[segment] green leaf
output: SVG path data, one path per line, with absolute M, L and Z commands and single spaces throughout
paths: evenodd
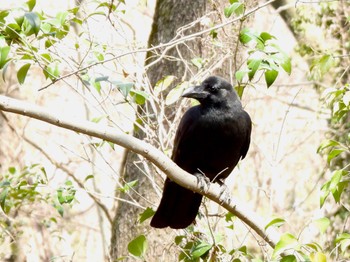
M 273 219 L 265 226 L 265 230 L 269 228 L 270 226 L 274 226 L 279 227 L 283 225 L 286 221 L 282 218 L 275 218 Z
M 337 203 L 341 202 L 340 201 L 341 196 L 344 190 L 344 189 L 348 187 L 349 181 L 342 181 L 337 184 L 337 189 L 333 191 L 332 192 L 333 197 L 336 202 Z
M 240 33 L 239 38 L 239 39 L 242 44 L 246 44 L 252 40 L 252 39 L 256 38 L 256 35 L 248 28 L 243 29 Z
M 278 261 L 282 262 L 296 262 L 298 261 L 294 255 L 289 255 L 282 257 L 281 260 Z
M 349 106 L 350 104 L 350 91 L 349 91 L 345 92 L 345 93 L 342 100 L 344 101 L 342 102 L 346 105 L 344 106 Z
M 159 96 L 159 94 L 168 88 L 175 79 L 176 77 L 172 75 L 169 75 L 164 77 L 158 81 L 157 82 L 155 86 L 153 91 L 154 91 L 155 96 Z
M 327 162 L 329 165 L 331 161 L 343 152 L 344 152 L 344 149 L 332 149 L 330 153 L 328 154 L 327 158 Z
M 51 79 L 53 81 L 55 81 L 59 76 L 60 75 L 58 62 L 52 62 L 54 63 L 50 63 L 43 71 L 44 74 L 47 80 L 48 78 Z
M 135 103 L 139 105 L 143 105 L 149 97 L 150 96 L 146 93 L 142 91 L 136 90 L 130 90 L 129 95 L 130 93 L 130 95 L 133 99 Z
M 262 60 L 258 58 L 259 59 L 250 59 L 248 62 L 248 67 L 250 70 L 248 74 L 250 82 L 254 77 L 257 70 L 258 70 Z
M 204 59 L 200 57 L 196 57 L 196 58 L 191 59 L 192 64 L 196 66 L 198 69 L 202 69 L 205 63 L 205 60 Z
M 89 180 L 94 178 L 94 176 L 95 175 L 91 174 L 87 176 L 86 176 L 84 180 L 84 183 Z
M 249 71 L 238 70 L 237 72 L 236 70 L 235 77 L 238 82 L 242 82 L 242 81 L 244 77 L 248 72 Z
M 10 46 L 2 46 L 4 47 L 0 47 L 0 68 L 1 70 L 10 59 L 7 58 L 10 50 Z
M 143 211 L 139 216 L 139 223 L 143 223 L 146 220 L 151 217 L 155 214 L 155 212 L 152 208 L 148 207 L 149 208 L 145 208 L 147 209 Z
M 130 192 L 129 191 L 130 189 L 134 187 L 138 184 L 138 180 L 133 180 L 133 181 L 125 183 L 125 184 L 122 188 L 118 188 L 118 190 L 124 193 Z
M 260 38 L 263 39 L 264 43 L 265 42 L 272 39 L 276 39 L 277 38 L 272 35 L 266 32 L 262 32 L 260 35 Z
M 2 190 L 0 194 L 0 205 L 2 209 L 6 214 L 8 212 L 6 211 L 10 211 L 6 209 L 5 204 L 6 200 L 9 190 L 9 189 L 10 188 L 6 187 L 3 189 Z
M 28 0 L 26 3 L 29 9 L 29 11 L 32 11 L 34 8 L 36 4 L 36 0 Z
M 196 259 L 200 257 L 210 250 L 212 247 L 212 245 L 208 243 L 204 242 L 200 242 L 199 244 L 195 245 L 191 251 L 191 255 L 192 259 Z
M 339 145 L 339 142 L 334 140 L 327 140 L 323 141 L 319 147 L 318 146 L 317 153 L 318 153 L 322 152 L 325 148 L 337 146 Z
M 41 21 L 39 17 L 36 13 L 32 12 L 27 12 L 26 14 L 25 12 L 25 17 L 29 23 L 35 34 L 36 36 L 39 33 L 40 29 Z
M 305 246 L 314 250 L 315 251 L 322 251 L 322 247 L 317 243 L 316 242 L 313 242 L 305 244 Z
M 323 55 L 319 61 L 319 65 L 320 69 L 323 74 L 328 72 L 331 67 L 333 67 L 334 63 L 334 59 L 332 55 L 324 55 L 324 57 Z
M 350 234 L 348 233 L 342 233 L 336 238 L 335 243 L 339 243 L 341 248 L 342 252 L 345 252 L 350 246 Z
M 329 190 L 332 191 L 336 190 L 339 183 L 340 182 L 343 175 L 343 170 L 336 170 L 332 173 L 332 177 L 330 181 Z
M 289 56 L 285 56 L 285 58 L 281 64 L 280 63 L 281 67 L 285 70 L 284 71 L 290 75 L 292 70 L 291 58 Z
M 325 183 L 321 188 L 320 204 L 320 208 L 322 208 L 322 205 L 323 207 L 325 201 L 330 193 L 329 187 L 330 185 L 330 181 L 329 181 Z
M 65 25 L 67 19 L 66 19 L 69 13 L 65 11 L 66 12 L 61 12 L 57 13 L 56 18 L 59 22 L 61 26 Z
M 9 15 L 9 11 L 7 10 L 0 10 L 0 23 L 6 24 L 5 23 L 5 18 Z
M 330 220 L 326 217 L 325 217 L 318 219 L 313 221 L 313 222 L 315 225 L 319 230 L 323 235 L 327 229 L 328 228 L 330 224 Z
M 20 37 L 19 35 L 19 31 L 20 33 L 21 29 L 19 25 L 15 23 L 11 23 L 6 26 L 5 31 L 7 33 L 7 37 L 11 39 L 11 40 L 15 40 L 19 38 Z
M 233 13 L 238 16 L 244 13 L 244 7 L 243 3 L 235 2 L 233 2 L 229 7 L 225 7 L 224 9 L 224 13 L 225 17 L 229 18 Z
M 238 85 L 234 87 L 240 99 L 242 99 L 243 93 L 246 86 L 244 85 Z
M 146 252 L 148 246 L 146 237 L 144 235 L 140 235 L 131 241 L 128 245 L 128 249 L 129 253 L 137 257 L 142 258 L 143 258 Z
M 16 168 L 14 167 L 10 167 L 8 170 L 9 173 L 13 175 L 16 173 Z
M 55 204 L 54 206 L 56 210 L 57 210 L 61 217 L 63 217 L 64 213 L 64 209 L 62 205 L 59 205 Z
M 189 82 L 187 81 L 185 81 L 178 85 L 170 91 L 166 97 L 165 102 L 166 105 L 170 105 L 176 102 L 181 96 L 184 90 L 189 87 Z
M 119 81 L 111 81 L 112 84 L 116 85 L 116 86 L 125 98 L 128 96 L 131 89 L 134 85 L 134 83 L 130 82 L 124 82 L 126 83 Z
M 103 119 L 107 118 L 107 115 L 103 115 L 101 116 L 95 117 L 91 119 L 91 122 L 98 123 Z
M 310 254 L 310 256 L 311 262 L 326 262 L 327 260 L 326 255 L 324 253 L 320 252 L 314 252 Z
M 23 84 L 27 75 L 27 73 L 31 65 L 32 64 L 28 63 L 24 65 L 18 70 L 17 74 L 17 78 L 20 84 Z
M 266 70 L 265 73 L 265 81 L 267 85 L 267 89 L 268 88 L 273 84 L 276 79 L 278 75 L 278 71 L 274 70 Z
M 290 249 L 299 249 L 299 244 L 297 239 L 293 235 L 289 233 L 284 233 L 286 234 L 283 234 L 278 242 L 275 247 L 273 253 L 272 257 L 275 258 L 280 254 L 284 252 L 285 250 Z
M 45 34 L 49 34 L 52 28 L 52 26 L 48 23 L 42 23 L 41 28 L 42 32 Z M 51 41 L 53 40 L 49 40 L 47 41 Z
M 94 54 L 98 61 L 103 61 L 104 60 L 104 56 L 103 53 L 95 51 Z
M 179 236 L 176 236 L 174 241 L 176 245 L 180 245 L 181 244 L 183 239 L 186 239 L 186 236 L 182 235 L 177 235 Z

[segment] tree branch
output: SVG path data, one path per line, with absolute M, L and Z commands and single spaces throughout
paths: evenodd
M 116 144 L 133 151 L 143 156 L 155 165 L 167 175 L 171 179 L 180 185 L 186 188 L 201 194 L 207 197 L 222 206 L 240 219 L 260 236 L 273 248 L 280 239 L 280 235 L 275 229 L 271 227 L 266 231 L 265 229 L 266 221 L 251 210 L 247 209 L 245 204 L 233 197 L 224 200 L 220 199 L 220 186 L 211 182 L 209 186 L 205 191 L 201 190 L 196 178 L 179 167 L 159 150 L 149 144 L 130 135 L 128 135 L 115 128 L 98 124 L 84 120 L 67 117 L 62 117 L 56 114 L 50 112 L 39 106 L 1 95 L 0 96 L 0 110 L 26 116 L 77 132 L 102 139 Z

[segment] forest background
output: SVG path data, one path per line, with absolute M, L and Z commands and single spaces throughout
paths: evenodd
M 175 1 L 171 0 L 89 1 L 5 1 L 0 8 L 0 66 L 2 77 L 0 85 L 0 226 L 0 261 L 155 261 L 266 261 L 345 261 L 350 259 L 349 184 L 349 116 L 350 100 L 349 75 L 350 35 L 349 30 L 350 8 L 349 1 L 203 1 Z M 233 201 L 219 205 L 206 198 L 195 223 L 185 230 L 157 230 L 149 227 L 149 221 L 160 199 L 165 173 L 197 191 L 194 181 L 187 181 L 165 156 L 170 156 L 174 134 L 181 115 L 193 102 L 179 98 L 183 90 L 213 74 L 218 74 L 231 81 L 241 96 L 243 105 L 253 120 L 252 142 L 249 153 L 226 181 Z M 219 203 L 216 186 L 204 194 Z M 132 136 L 144 141 L 127 140 Z

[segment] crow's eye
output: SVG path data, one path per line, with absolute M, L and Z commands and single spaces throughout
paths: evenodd
M 214 86 L 209 86 L 208 88 L 210 92 L 216 92 L 218 89 L 216 85 L 212 85 Z

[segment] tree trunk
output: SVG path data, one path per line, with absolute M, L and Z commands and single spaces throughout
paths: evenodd
M 170 48 L 161 48 L 147 54 L 146 62 L 147 74 L 150 83 L 153 87 L 156 82 L 165 76 L 172 75 L 176 77 L 173 86 L 182 81 L 190 79 L 196 75 L 201 81 L 205 77 L 212 74 L 218 74 L 224 77 L 231 76 L 235 68 L 238 50 L 231 48 L 237 46 L 238 32 L 242 24 L 236 24 L 218 31 L 217 40 L 224 44 L 220 47 L 215 47 L 212 42 L 214 40 L 211 35 L 207 34 L 179 44 Z M 210 26 L 223 22 L 223 7 L 219 3 L 202 0 L 191 1 L 179 0 L 158 0 L 156 5 L 153 24 L 149 40 L 149 46 L 155 46 L 168 42 L 175 37 L 179 37 L 196 32 L 208 27 L 207 21 L 209 17 L 211 22 Z M 161 261 L 178 260 L 173 240 L 176 235 L 174 230 L 167 229 L 163 230 L 150 229 L 148 220 L 142 224 L 137 223 L 138 216 L 143 210 L 136 206 L 131 205 L 125 202 L 119 202 L 114 219 L 111 242 L 111 255 L 112 261 L 128 254 L 127 246 L 130 241 L 139 235 L 147 232 L 148 248 L 146 260 L 151 261 L 156 257 Z M 156 194 L 154 179 L 161 189 L 164 177 L 161 179 L 154 168 L 143 161 L 141 167 L 135 163 L 140 163 L 140 157 L 132 152 L 128 152 L 126 158 L 123 179 L 127 181 L 138 180 L 138 184 L 126 199 L 130 201 L 137 201 L 142 207 L 148 207 L 153 203 L 158 204 L 160 195 Z M 154 126 L 160 123 L 165 123 L 163 128 L 170 132 L 167 123 L 172 122 L 177 111 L 168 106 L 165 111 L 165 119 L 161 121 L 154 120 Z M 136 137 L 144 139 L 157 146 L 163 142 L 157 137 L 152 137 L 140 131 L 135 133 Z M 202 68 L 196 67 L 189 61 L 194 58 L 201 58 L 206 61 Z M 147 112 L 147 115 L 154 115 L 158 117 L 157 113 L 150 110 L 150 106 L 145 105 L 139 112 Z M 196 20 L 210 13 L 207 19 L 200 22 Z

